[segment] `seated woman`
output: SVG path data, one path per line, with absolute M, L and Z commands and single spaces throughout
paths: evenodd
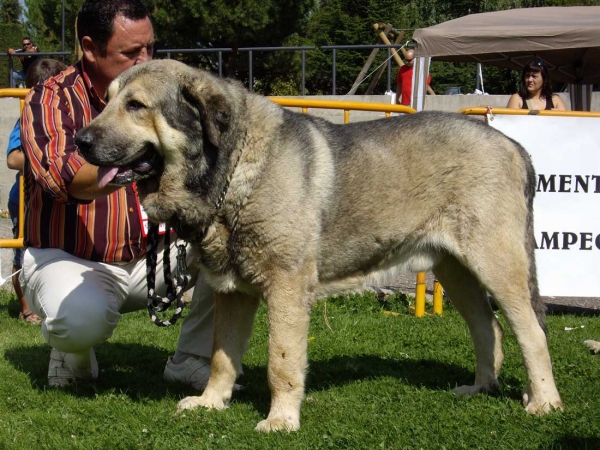
M 536 59 L 526 64 L 522 71 L 520 86 L 519 91 L 511 96 L 507 105 L 507 108 L 537 110 L 566 110 L 565 104 L 557 94 L 553 94 L 550 85 L 550 80 L 547 67 L 543 61 Z

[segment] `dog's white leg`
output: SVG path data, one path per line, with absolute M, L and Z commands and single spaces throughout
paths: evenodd
M 547 343 L 545 334 L 537 321 L 535 314 L 531 308 L 512 308 L 504 308 L 504 313 L 511 326 L 521 349 L 526 369 L 528 374 L 529 384 L 523 395 L 523 403 L 527 412 L 531 414 L 545 414 L 555 409 L 563 409 L 562 401 L 555 385 Z
M 268 370 L 269 384 L 272 396 L 269 414 L 266 419 L 258 423 L 256 427 L 257 431 L 266 432 L 282 430 L 291 431 L 300 429 L 300 408 L 304 393 L 305 374 L 307 366 L 307 342 L 312 300 L 311 295 L 307 293 L 302 283 L 294 283 L 291 279 L 288 283 L 280 282 L 272 288 L 266 299 L 269 317 L 269 355 Z
M 530 260 L 522 246 L 517 245 L 517 241 L 508 242 L 499 236 L 495 236 L 498 240 L 490 239 L 486 242 L 487 246 L 476 260 L 480 262 L 474 269 L 482 282 L 487 287 L 502 311 L 519 344 L 529 381 L 523 397 L 523 405 L 529 414 L 544 414 L 556 409 L 563 409 L 563 405 L 555 384 L 546 337 L 535 311 L 532 302 L 539 303 L 539 298 L 532 300 L 532 296 L 537 294 L 535 274 L 530 276 L 530 270 L 535 270 L 535 265 Z M 502 247 L 502 253 L 493 250 Z
M 433 271 L 448 294 L 452 302 L 468 325 L 474 346 L 476 358 L 475 380 L 473 385 L 464 385 L 456 388 L 452 391 L 459 395 L 472 395 L 482 392 L 495 392 L 498 388 L 497 377 L 503 361 L 502 344 L 503 333 L 502 328 L 492 311 L 488 301 L 487 293 L 472 274 L 452 256 L 447 256 Z
M 242 371 L 241 360 L 251 333 L 256 311 L 259 303 L 259 299 L 240 294 L 215 294 L 215 314 L 213 354 L 211 361 L 211 374 L 206 388 L 201 396 L 193 396 L 182 399 L 178 405 L 178 412 L 188 409 L 194 409 L 201 406 L 211 409 L 222 409 L 226 408 L 231 398 L 235 380 Z

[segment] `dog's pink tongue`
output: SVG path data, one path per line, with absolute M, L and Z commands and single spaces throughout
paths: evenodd
M 98 180 L 98 184 L 101 188 L 105 186 L 114 178 L 117 173 L 119 169 L 118 167 L 99 167 L 98 172 L 97 178 Z

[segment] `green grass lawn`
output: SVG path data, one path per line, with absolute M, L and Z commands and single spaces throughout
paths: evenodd
M 559 449 L 600 449 L 600 356 L 591 356 L 582 344 L 583 339 L 600 338 L 600 318 L 571 315 L 548 316 L 549 341 L 557 384 L 566 409 L 544 417 L 528 417 L 521 405 L 520 394 L 527 380 L 516 343 L 501 317 L 506 333 L 500 395 L 460 398 L 449 392 L 452 387 L 473 382 L 474 356 L 466 325 L 451 306 L 445 305 L 444 316 L 417 319 L 407 310 L 407 298 L 398 294 L 383 305 L 372 295 L 332 298 L 320 303 L 313 312 L 309 343 L 309 371 L 306 396 L 301 415 L 301 430 L 294 433 L 259 434 L 252 429 L 268 412 L 270 395 L 266 377 L 267 320 L 264 305 L 259 311 L 250 348 L 244 359 L 244 391 L 234 394 L 232 405 L 225 411 L 190 410 L 181 416 L 174 416 L 178 400 L 195 392 L 183 386 L 166 385 L 161 378 L 165 360 L 175 349 L 180 325 L 166 329 L 153 326 L 144 311 L 125 315 L 113 338 L 96 350 L 100 368 L 98 382 L 62 390 L 50 389 L 46 379 L 49 351 L 38 327 L 16 320 L 18 309 L 16 301 L 8 291 L 0 291 L 0 449 L 263 449 Z M 385 310 L 400 312 L 397 316 L 384 314 Z M 570 332 L 564 328 L 586 326 Z

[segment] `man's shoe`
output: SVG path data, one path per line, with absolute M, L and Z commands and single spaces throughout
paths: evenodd
M 61 352 L 53 348 L 50 355 L 50 360 L 48 374 L 48 382 L 51 387 L 64 387 L 79 381 L 88 381 L 95 380 L 98 375 L 98 365 L 93 348 L 89 348 L 89 358 L 82 358 L 81 355 Z
M 195 389 L 199 391 L 203 391 L 207 385 L 210 374 L 210 359 L 201 357 L 196 358 L 190 357 L 179 364 L 175 364 L 170 356 L 167 361 L 163 376 L 164 380 L 168 382 L 176 382 L 192 386 Z

